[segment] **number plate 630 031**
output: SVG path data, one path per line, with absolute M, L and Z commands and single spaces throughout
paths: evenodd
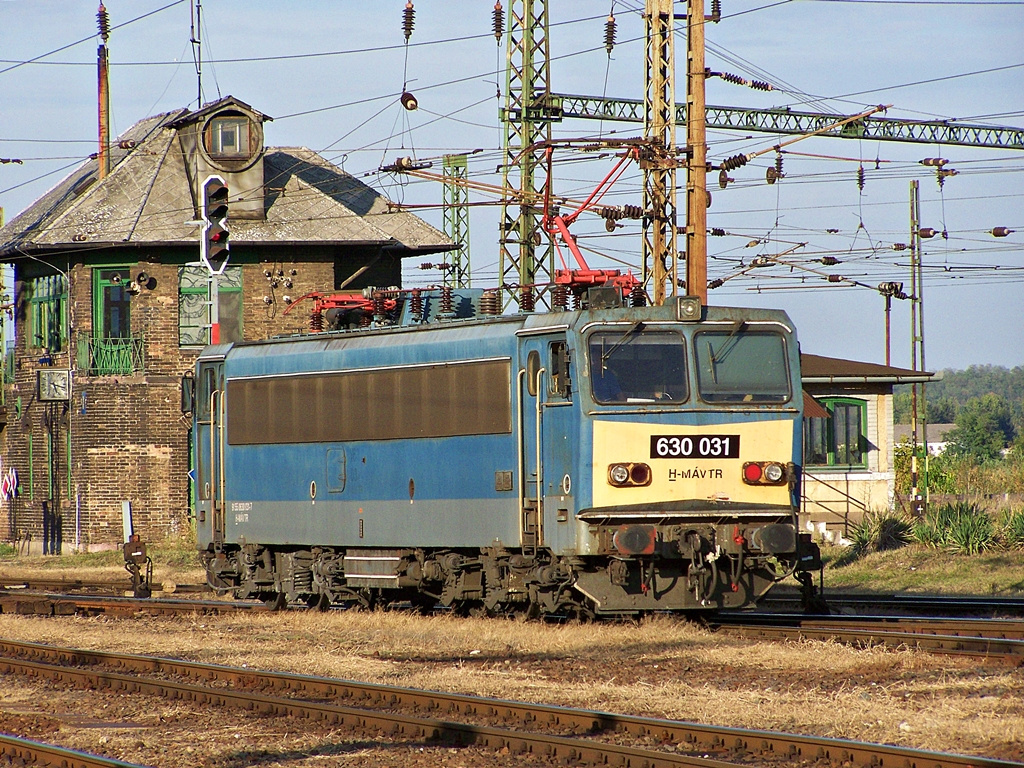
M 740 435 L 652 435 L 650 458 L 655 459 L 669 459 L 678 458 L 682 459 L 705 458 L 739 458 Z

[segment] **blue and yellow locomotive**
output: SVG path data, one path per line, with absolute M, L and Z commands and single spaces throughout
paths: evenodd
M 777 581 L 794 574 L 810 589 L 810 570 L 820 566 L 816 547 L 798 529 L 802 402 L 797 339 L 783 311 L 705 307 L 685 296 L 654 307 L 621 307 L 617 292 L 595 289 L 582 310 L 498 316 L 493 293 L 392 290 L 375 326 L 208 347 L 198 359 L 192 400 L 198 542 L 212 585 L 242 598 L 317 606 L 408 602 L 477 614 L 602 615 L 736 608 L 751 605 Z

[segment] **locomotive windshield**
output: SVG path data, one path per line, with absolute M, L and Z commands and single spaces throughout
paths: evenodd
M 645 330 L 641 322 L 626 328 L 595 332 L 589 338 L 591 388 L 595 402 L 607 404 L 636 403 L 652 403 L 666 401 L 685 401 L 687 397 L 685 338 L 674 332 Z
M 785 340 L 781 334 L 771 331 L 749 330 L 747 324 L 740 322 L 730 329 L 697 332 L 694 341 L 697 366 L 698 392 L 703 401 L 715 403 L 781 403 L 790 399 L 790 381 Z

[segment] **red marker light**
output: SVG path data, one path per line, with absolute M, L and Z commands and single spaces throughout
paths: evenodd
M 747 482 L 753 483 L 760 482 L 762 475 L 762 469 L 757 463 L 749 463 L 743 468 L 744 477 Z

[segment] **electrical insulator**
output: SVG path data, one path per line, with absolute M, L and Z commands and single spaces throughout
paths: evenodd
M 610 13 L 606 20 L 604 37 L 606 50 L 609 56 L 614 48 L 616 35 L 616 21 L 614 15 Z
M 524 286 L 520 288 L 520 298 L 519 303 L 521 312 L 532 312 L 535 307 L 535 299 L 532 290 L 530 286 Z
M 551 306 L 554 311 L 564 311 L 568 309 L 569 301 L 568 286 L 559 284 L 552 287 L 551 292 Z
M 98 7 L 97 18 L 99 34 L 103 41 L 106 42 L 109 38 L 110 27 L 109 24 L 109 17 L 102 1 Z
M 708 289 L 714 289 L 720 287 L 724 284 L 724 280 L 720 278 L 712 280 L 708 282 Z
M 415 13 L 413 2 L 408 0 L 403 11 L 403 20 L 402 25 L 405 41 L 408 42 L 413 32 L 414 27 Z
M 831 256 L 825 256 L 820 259 L 820 263 L 826 266 L 833 266 L 841 263 L 837 257 Z
M 948 164 L 949 160 L 944 158 L 926 158 L 922 160 L 921 159 L 920 164 L 927 166 L 940 168 L 947 164 Z
M 501 311 L 500 293 L 496 290 L 485 290 L 481 296 L 479 301 L 480 313 L 486 315 L 499 315 Z
M 732 157 L 728 158 L 721 163 L 720 168 L 727 171 L 736 169 L 747 164 L 749 158 L 744 154 L 740 154 Z
M 1009 235 L 1014 233 L 1014 231 L 1004 226 L 994 227 L 990 232 L 994 237 L 1006 237 Z
M 410 301 L 410 314 L 417 320 L 421 319 L 423 315 L 423 299 L 421 289 L 413 289 Z
M 632 307 L 646 307 L 647 297 L 642 285 L 635 285 L 630 292 L 630 302 Z
M 727 188 L 727 184 L 735 180 L 731 177 L 728 174 L 724 169 L 720 171 L 718 180 L 719 186 L 723 190 Z
M 933 228 L 921 228 L 918 232 L 919 237 L 926 239 L 934 237 L 938 232 Z
M 727 82 L 738 85 L 749 85 L 748 81 L 740 76 L 730 73 L 720 73 L 720 77 Z
M 712 228 L 709 233 L 709 234 L 713 236 L 722 237 L 726 235 L 726 231 L 721 228 Z
M 748 86 L 754 89 L 764 91 L 770 91 L 774 90 L 773 86 L 769 83 L 765 81 L 751 80 Z
M 837 228 L 827 228 L 825 231 L 830 234 L 835 234 L 839 233 L 840 230 Z
M 494 6 L 492 17 L 493 19 L 493 29 L 495 38 L 499 45 L 500 44 L 504 28 L 504 12 L 501 2 L 496 2 Z
M 941 168 L 936 171 L 937 182 L 940 189 L 943 188 L 945 178 L 959 175 L 959 172 L 954 169 L 949 169 Z
M 905 251 L 909 246 L 905 243 L 895 243 L 890 247 L 894 251 Z
M 840 275 L 831 274 L 826 277 L 829 283 L 836 283 L 841 282 L 845 279 Z
M 721 0 L 712 0 L 711 5 L 711 20 L 715 23 L 719 22 L 721 18 Z
M 865 187 L 865 170 L 862 165 L 858 167 L 857 176 L 857 185 L 859 190 L 863 191 Z

